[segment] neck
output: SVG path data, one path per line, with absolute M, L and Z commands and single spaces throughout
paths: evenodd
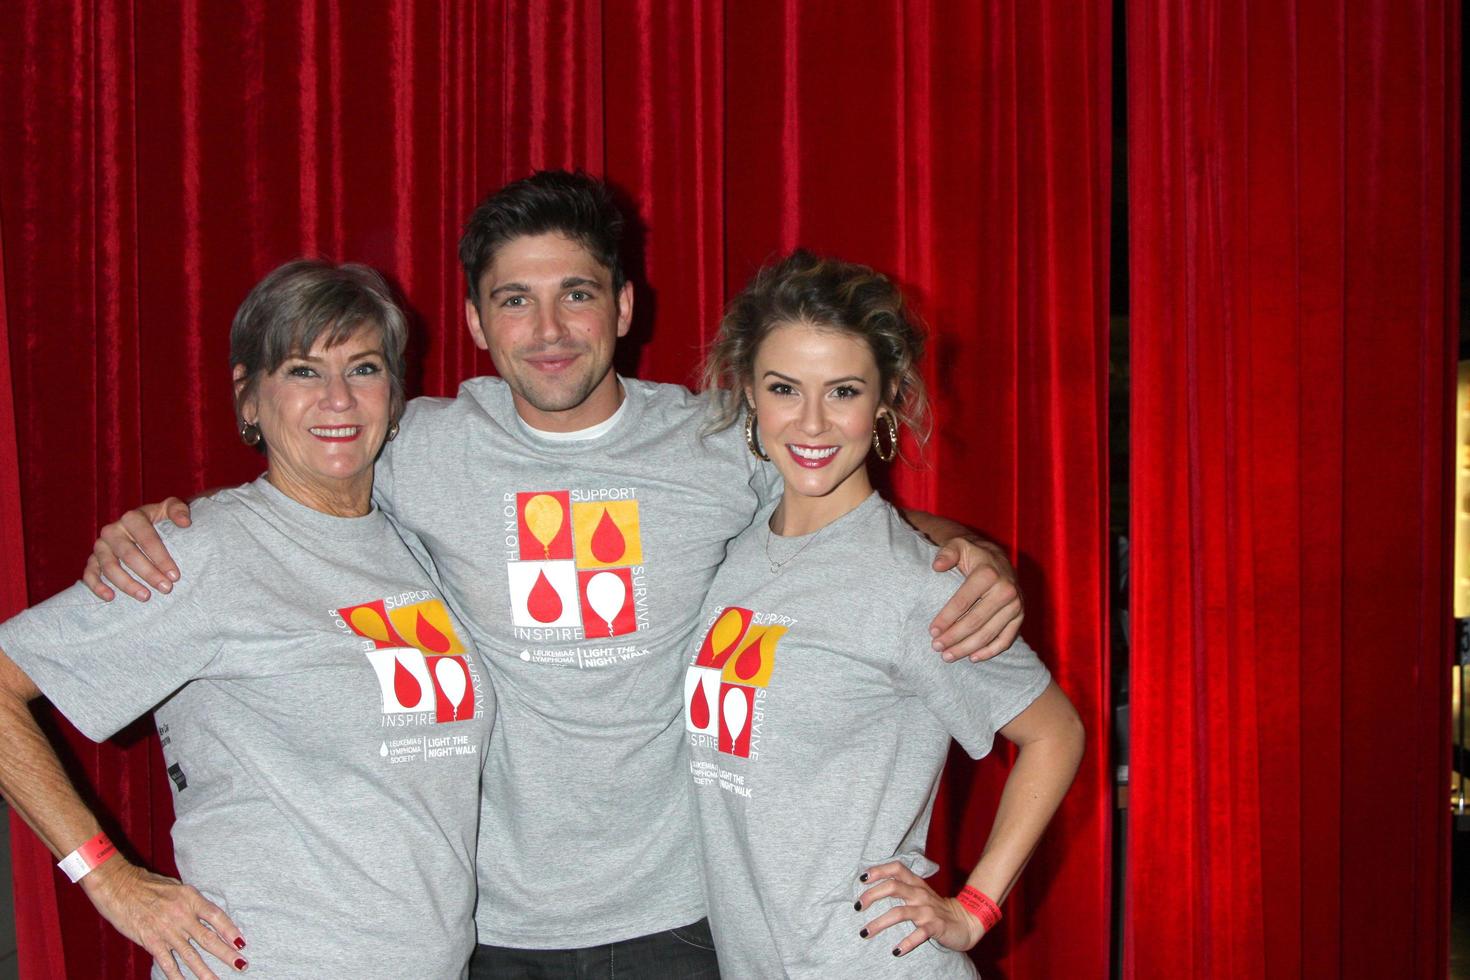
M 293 500 L 316 511 L 337 517 L 360 517 L 368 514 L 371 508 L 372 470 L 343 481 L 324 482 L 319 480 L 305 481 L 280 468 L 273 467 L 267 470 L 266 476 L 270 483 Z
M 512 388 L 512 396 L 514 407 L 521 420 L 533 428 L 544 432 L 565 433 L 590 428 L 612 417 L 623 402 L 625 394 L 615 372 L 611 369 L 584 400 L 573 407 L 561 410 L 543 410 L 537 408 Z
M 782 500 L 773 513 L 769 525 L 773 533 L 783 536 L 797 536 L 814 533 L 858 507 L 872 492 L 871 484 L 863 470 L 861 478 L 851 478 L 825 496 L 807 496 L 794 491 L 788 486 L 783 493 Z

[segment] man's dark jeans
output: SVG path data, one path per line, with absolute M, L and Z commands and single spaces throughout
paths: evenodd
M 470 980 L 646 980 L 717 980 L 719 973 L 707 919 L 702 919 L 687 926 L 601 946 L 563 950 L 526 950 L 483 945 L 477 946 L 470 964 Z

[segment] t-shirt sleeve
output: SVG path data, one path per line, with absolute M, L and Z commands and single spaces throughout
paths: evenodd
M 121 597 L 107 604 L 78 583 L 0 625 L 0 647 L 30 678 L 71 723 L 93 740 L 102 741 L 150 710 L 199 673 L 215 656 L 218 645 L 209 617 L 200 606 L 200 600 L 212 591 L 207 529 L 203 528 L 180 529 L 160 524 L 160 533 L 180 568 L 180 580 L 170 594 L 157 593 L 145 603 Z
M 414 417 L 420 413 L 414 399 L 407 404 L 399 425 L 399 432 L 395 439 L 385 443 L 374 468 L 373 500 L 376 506 L 385 513 L 391 515 L 396 512 L 393 505 L 395 486 L 394 462 L 401 457 L 414 429 Z
M 785 485 L 774 463 L 760 460 L 753 455 L 744 439 L 743 418 L 738 420 L 722 433 L 734 446 L 734 450 L 744 461 L 748 469 L 748 483 L 757 496 L 758 500 L 757 512 L 778 501 L 781 497 Z
M 758 509 L 762 509 L 778 501 L 782 495 L 785 484 L 774 464 L 760 464 L 755 467 L 755 472 L 752 476 L 751 484 L 760 499 L 760 505 Z
M 989 753 L 996 733 L 1039 697 L 1050 683 L 1051 675 L 1032 649 L 1020 638 L 1004 653 L 975 665 L 967 660 L 947 662 L 933 648 L 928 625 L 962 580 L 958 572 L 935 576 L 912 606 L 903 625 L 896 657 L 895 677 L 901 686 L 919 698 L 940 723 L 975 759 Z

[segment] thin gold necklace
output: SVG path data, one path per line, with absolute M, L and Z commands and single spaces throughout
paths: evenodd
M 778 574 L 808 548 L 830 526 L 830 522 L 810 535 L 806 541 L 790 556 L 779 561 L 772 556 L 770 547 L 771 539 L 777 535 L 767 526 L 767 536 L 765 540 L 765 552 L 772 574 Z

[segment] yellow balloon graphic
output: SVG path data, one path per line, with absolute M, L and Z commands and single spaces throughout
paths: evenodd
M 555 497 L 545 494 L 537 494 L 527 501 L 524 511 L 525 522 L 532 534 L 543 546 L 546 558 L 549 559 L 549 545 L 554 541 L 564 522 L 565 512 L 561 503 Z
M 730 648 L 740 636 L 742 629 L 742 620 L 739 612 L 734 609 L 727 609 L 725 613 L 720 617 L 712 628 L 710 636 L 712 654 L 718 657 Z
M 388 643 L 388 633 L 386 625 L 380 615 L 373 610 L 360 607 L 348 614 L 352 626 L 359 634 L 380 642 Z

